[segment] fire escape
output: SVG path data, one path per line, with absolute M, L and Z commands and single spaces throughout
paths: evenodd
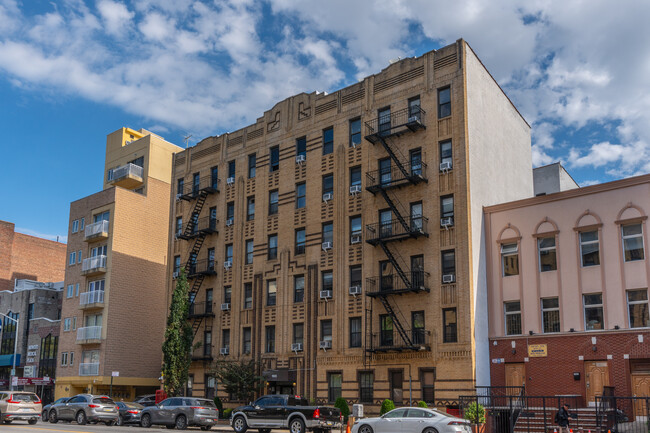
M 429 292 L 426 273 L 421 263 L 407 265 L 398 252 L 397 245 L 403 241 L 428 236 L 428 220 L 422 214 L 422 207 L 417 211 L 406 211 L 396 196 L 397 191 L 427 182 L 426 165 L 422 161 L 421 153 L 405 157 L 400 154 L 397 140 L 401 135 L 415 133 L 425 128 L 425 111 L 417 106 L 391 113 L 387 110 L 382 110 L 376 119 L 365 122 L 367 134 L 364 138 L 373 144 L 380 144 L 389 156 L 379 160 L 379 170 L 368 172 L 366 189 L 374 195 L 380 194 L 390 210 L 380 212 L 379 223 L 366 225 L 366 242 L 374 246 L 379 246 L 388 259 L 380 264 L 380 276 L 367 279 L 366 295 L 379 300 L 382 304 L 389 319 L 380 325 L 380 333 L 366 332 L 366 352 L 379 352 L 413 350 L 425 350 L 429 347 L 428 337 L 424 329 L 416 328 L 410 329 L 406 326 L 407 322 L 397 305 L 394 297 L 412 293 Z M 397 339 L 393 335 L 393 328 L 397 333 Z
M 191 282 L 191 286 L 189 291 L 190 307 L 189 318 L 192 322 L 193 333 L 195 337 L 204 319 L 210 317 L 214 317 L 211 303 L 195 303 L 197 295 L 206 276 L 216 275 L 216 270 L 214 256 L 198 261 L 198 255 L 207 236 L 217 232 L 217 224 L 216 215 L 209 215 L 200 219 L 200 215 L 208 196 L 219 192 L 217 181 L 209 176 L 200 179 L 196 177 L 191 185 L 187 185 L 184 192 L 178 195 L 178 199 L 194 203 L 189 219 L 182 232 L 177 233 L 176 238 L 192 242 L 188 259 L 184 266 L 185 273 Z

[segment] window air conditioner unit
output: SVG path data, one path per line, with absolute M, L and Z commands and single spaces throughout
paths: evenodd
M 306 160 L 306 159 L 305 155 L 297 155 L 296 158 L 296 163 L 301 164 L 305 162 Z
M 181 199 L 182 194 L 181 193 L 177 193 L 176 196 L 176 201 L 180 201 Z
M 291 344 L 291 351 L 296 352 L 304 351 L 303 350 L 303 344 L 301 343 L 295 343 Z
M 234 218 L 228 218 L 226 221 L 226 226 L 232 226 L 234 222 Z
M 355 195 L 361 192 L 361 185 L 353 185 L 349 187 L 349 191 L 351 195 Z
M 354 285 L 356 286 L 351 286 L 349 289 L 349 294 L 352 295 L 356 295 L 354 296 L 361 294 L 362 289 L 360 285 Z
M 229 353 L 229 347 L 224 347 L 220 348 L 220 355 L 228 355 Z
M 230 309 L 230 305 L 232 304 L 228 303 L 222 303 L 221 306 L 221 310 L 224 311 L 229 311 Z
M 441 226 L 446 228 L 450 226 L 453 226 L 453 218 L 451 217 L 444 217 L 446 218 L 441 218 L 441 223 L 440 221 Z
M 323 299 L 331 299 L 332 297 L 332 290 L 321 290 L 320 293 L 320 298 Z
M 452 169 L 452 163 L 450 162 L 444 162 L 440 163 L 440 170 L 441 172 L 445 172 Z
M 419 123 L 419 117 L 417 115 L 413 115 L 408 118 L 408 123 Z
M 442 277 L 442 282 L 445 283 L 453 283 L 455 280 L 455 275 L 453 274 L 444 274 Z
M 179 277 L 180 273 L 180 271 L 174 271 L 173 274 L 173 279 L 175 279 Z
M 229 260 L 224 262 L 224 269 L 230 269 L 232 266 L 232 261 Z
M 331 349 L 332 345 L 332 342 L 328 340 L 324 340 L 326 341 L 320 341 L 319 344 L 320 349 L 325 349 L 323 350 Z
M 323 194 L 322 198 L 324 202 L 327 202 L 333 198 L 333 193 L 326 193 L 324 194 Z
M 350 243 L 353 244 L 357 244 L 361 242 L 361 235 L 351 235 Z
M 332 249 L 332 242 L 324 242 L 323 241 L 322 246 L 323 251 L 326 251 Z
M 235 178 L 233 177 L 228 177 L 226 183 L 227 181 L 227 185 L 233 185 L 235 182 Z

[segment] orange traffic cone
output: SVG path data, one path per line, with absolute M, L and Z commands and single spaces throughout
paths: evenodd
M 351 433 L 351 429 L 350 428 L 349 421 L 347 424 L 346 433 Z

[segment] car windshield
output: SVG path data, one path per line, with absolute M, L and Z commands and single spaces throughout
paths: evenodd
M 113 400 L 108 397 L 96 397 L 98 398 L 93 398 L 93 403 L 102 404 L 109 404 L 113 405 L 115 404 Z
M 122 403 L 126 408 L 133 409 L 141 409 L 145 407 L 137 403 L 126 402 L 122 402 Z
M 13 394 L 12 396 L 12 400 L 30 403 L 31 402 L 38 402 L 40 401 L 38 397 L 34 394 L 29 393 L 31 394 Z
M 192 399 L 191 402 L 192 406 L 199 406 L 212 408 L 216 408 L 216 407 L 213 401 L 205 399 Z

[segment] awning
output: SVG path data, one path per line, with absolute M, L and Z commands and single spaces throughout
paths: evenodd
M 0 367 L 13 366 L 13 360 L 14 354 L 9 354 L 11 355 L 0 355 Z M 16 364 L 15 362 L 16 367 L 20 366 L 21 356 L 21 354 L 17 354 L 16 357 Z

